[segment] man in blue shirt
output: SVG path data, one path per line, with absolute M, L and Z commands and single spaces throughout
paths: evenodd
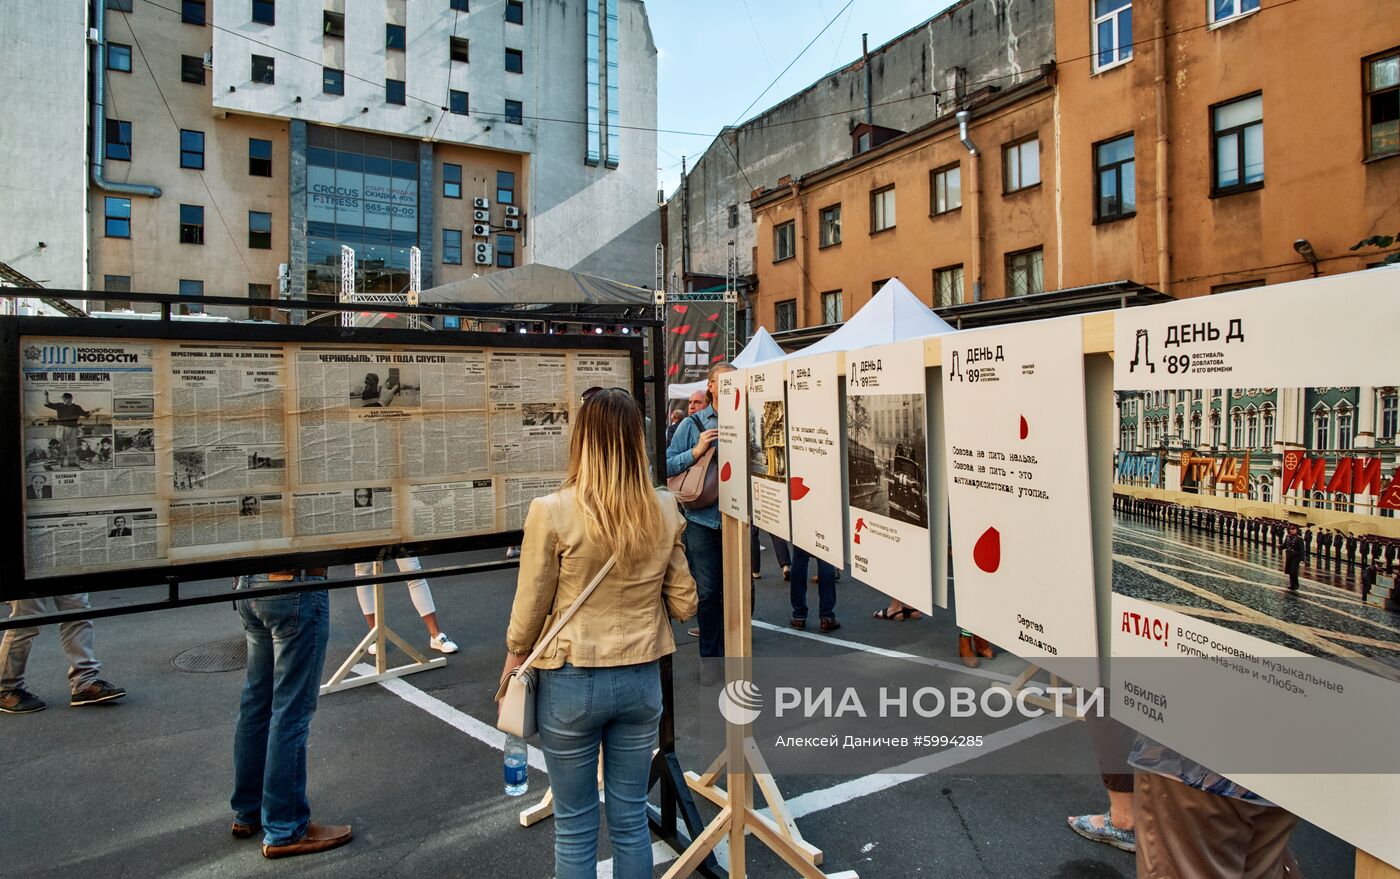
M 723 589 L 721 517 L 717 503 L 700 509 L 682 509 L 688 521 L 684 534 L 685 549 L 691 573 L 697 584 L 698 600 L 699 651 L 702 658 L 701 685 L 713 684 L 722 678 L 722 660 L 725 654 L 723 624 Z M 717 441 L 718 417 L 715 409 L 718 375 L 735 370 L 729 363 L 719 363 L 710 368 L 707 384 L 707 406 L 684 420 L 677 427 L 668 446 L 666 461 L 668 478 L 682 473 L 697 462 Z

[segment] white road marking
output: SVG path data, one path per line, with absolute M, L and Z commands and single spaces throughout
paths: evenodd
M 979 677 L 1003 683 L 1011 683 L 1015 678 L 1010 675 L 978 668 L 969 668 L 959 663 L 925 657 L 910 653 L 872 646 L 824 634 L 820 635 L 758 620 L 752 620 L 753 627 L 759 628 L 840 647 L 868 653 L 875 655 L 909 661 L 974 677 Z

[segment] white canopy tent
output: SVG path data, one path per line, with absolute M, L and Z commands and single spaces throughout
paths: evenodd
M 827 336 L 791 356 L 800 356 L 847 351 L 907 339 L 952 333 L 957 330 L 940 318 L 896 278 L 891 278 L 870 301 L 840 327 Z
M 766 329 L 760 327 L 744 348 L 731 362 L 738 368 L 744 368 L 784 357 L 786 352 L 777 344 Z M 697 390 L 705 390 L 707 381 L 702 380 L 696 382 L 668 385 L 668 399 L 677 400 L 686 400 Z

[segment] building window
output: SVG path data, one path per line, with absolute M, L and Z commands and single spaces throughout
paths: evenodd
M 1314 438 L 1313 449 L 1317 451 L 1327 450 L 1330 446 L 1330 413 L 1325 406 L 1320 404 L 1314 411 Z
M 496 201 L 503 205 L 515 205 L 515 172 L 497 170 L 496 176 L 497 182 Z
M 132 149 L 132 122 L 111 119 L 106 119 L 106 158 L 110 160 L 131 161 Z
M 1353 443 L 1353 415 L 1349 405 L 1343 403 L 1338 406 L 1336 413 L 1337 430 L 1336 449 L 1343 451 L 1351 450 Z
M 1265 448 L 1272 448 L 1274 441 L 1275 424 L 1274 415 L 1274 409 L 1272 404 L 1266 403 L 1261 408 L 1261 416 L 1263 432 L 1262 445 Z
M 323 32 L 325 36 L 343 39 L 345 35 L 344 18 L 344 14 L 327 10 L 323 12 Z
M 252 22 L 268 25 L 275 25 L 275 0 L 252 0 Z
M 386 49 L 406 50 L 406 29 L 403 25 L 386 24 L 386 34 L 385 45 Z
M 1248 280 L 1217 285 L 1213 285 L 1210 291 L 1212 295 L 1217 294 L 1235 292 L 1243 290 L 1258 288 L 1266 285 L 1264 279 L 1251 279 Z
M 515 235 L 498 235 L 496 249 L 496 266 L 503 268 L 511 268 L 515 266 L 516 244 Z
M 109 275 L 104 275 L 103 291 L 112 294 L 126 294 L 131 292 L 131 276 Z M 108 297 L 105 301 L 104 310 L 130 309 L 130 301 L 125 299 Z
M 1247 444 L 1246 448 L 1255 449 L 1259 447 L 1259 420 L 1257 411 L 1251 405 L 1247 410 L 1246 414 L 1247 432 Z
M 1214 148 L 1213 153 L 1214 173 L 1212 195 L 1222 195 L 1258 188 L 1264 184 L 1263 124 L 1262 119 L 1262 94 L 1256 94 L 1213 107 L 1211 111 Z
M 1379 421 L 1380 429 L 1378 438 L 1393 441 L 1397 440 L 1397 435 L 1400 431 L 1400 394 L 1393 390 L 1382 392 L 1380 399 L 1380 406 L 1381 416 Z
M 406 91 L 405 82 L 401 80 L 390 79 L 386 79 L 386 104 L 402 105 L 406 105 Z
M 1096 70 L 1102 70 L 1130 59 L 1132 55 L 1132 13 L 1131 0 L 1094 0 L 1093 40 L 1094 64 Z
M 1209 0 L 1211 8 L 1211 23 L 1220 23 L 1256 10 L 1260 9 L 1260 0 Z
M 248 283 L 248 298 L 252 300 L 268 300 L 273 299 L 271 284 L 264 284 Z M 272 307 L 263 306 L 249 306 L 248 310 L 249 320 L 256 321 L 270 322 L 274 320 Z
M 523 124 L 523 102 L 506 99 L 504 102 L 504 109 L 505 121 L 510 124 Z
M 883 287 L 891 279 L 887 278 L 884 278 L 873 281 L 871 287 L 871 293 L 872 297 L 878 294 Z
M 202 280 L 180 279 L 178 283 L 179 295 L 193 297 L 202 297 L 204 293 L 204 285 Z M 192 303 L 181 306 L 182 314 L 198 314 L 203 313 L 204 307 L 202 303 Z
M 821 209 L 819 213 L 819 247 L 826 247 L 841 244 L 841 205 L 837 204 Z
M 271 240 L 272 236 L 272 214 L 268 212 L 249 211 L 248 216 L 248 248 L 253 249 L 261 249 L 270 250 L 272 246 Z
M 462 199 L 462 166 L 457 164 L 444 163 L 442 175 L 443 179 L 443 198 Z
M 1212 438 L 1211 440 L 1212 448 L 1219 448 L 1221 444 L 1221 426 L 1220 417 L 1217 412 L 1213 412 L 1210 417 L 1212 428 L 1211 434 Z
M 204 207 L 199 205 L 180 204 L 179 209 L 179 240 L 181 244 L 189 244 L 202 245 L 204 241 Z
M 323 93 L 343 96 L 345 94 L 344 75 L 344 71 L 340 69 L 325 67 L 323 69 Z
M 202 26 L 206 25 L 206 3 L 202 0 L 182 0 L 182 22 L 190 25 Z
M 1243 414 L 1240 409 L 1236 408 L 1231 411 L 1231 448 L 1240 449 L 1244 447 L 1244 423 Z
M 1135 214 L 1135 175 L 1134 136 L 1130 134 L 1094 145 L 1096 198 L 1095 207 L 1095 221 L 1100 222 L 1130 217 Z
M 519 24 L 524 24 L 524 6 L 522 0 L 507 0 L 505 15 L 505 19 L 508 23 Z
M 1012 297 L 1036 294 L 1044 292 L 1043 268 L 1043 249 L 1037 248 L 1007 254 L 1006 259 L 1007 285 L 1007 296 Z
M 795 257 L 795 224 L 793 220 L 774 227 L 774 254 L 773 261 L 778 262 Z
M 960 167 L 957 163 L 930 172 L 931 190 L 931 215 L 939 215 L 960 208 L 962 204 L 961 194 Z
M 1192 415 L 1192 444 L 1193 448 L 1200 448 L 1202 440 L 1202 426 L 1199 412 Z
M 181 55 L 181 80 L 185 83 L 204 85 L 206 80 L 206 75 L 203 58 L 199 56 Z
M 465 63 L 469 63 L 469 41 L 466 37 L 449 36 L 449 52 L 450 60 Z
M 1367 135 L 1367 159 L 1400 154 L 1400 48 L 1379 56 L 1366 59 L 1363 66 L 1365 123 Z
M 105 197 L 105 237 L 130 239 L 131 199 L 122 197 Z
M 250 138 L 248 149 L 248 172 L 250 176 L 272 177 L 272 142 L 269 140 Z
M 1038 137 L 1033 138 L 1003 147 L 1004 192 L 1009 193 L 1038 185 L 1041 181 L 1040 172 L 1040 151 Z
M 469 111 L 469 97 L 468 92 L 457 90 L 449 90 L 449 109 L 452 114 L 461 115 L 468 115 Z
M 796 329 L 796 299 L 789 299 L 774 303 L 774 317 L 775 331 L 779 332 Z
M 731 229 L 738 227 L 739 217 L 738 204 L 730 204 L 727 209 L 727 227 Z
M 131 73 L 131 46 L 117 43 L 107 43 L 107 70 Z
M 453 11 L 462 12 L 469 12 L 469 4 L 468 0 L 449 0 L 449 9 Z
M 203 170 L 205 166 L 205 136 L 202 131 L 180 130 L 180 167 Z
M 462 265 L 462 231 L 455 229 L 443 229 L 442 256 L 442 264 Z
M 935 308 L 953 307 L 962 303 L 964 292 L 964 267 L 960 264 L 934 270 Z
M 895 227 L 896 218 L 895 187 L 891 185 L 872 192 L 870 198 L 871 234 Z
M 506 72 L 519 74 L 523 73 L 523 52 L 517 49 L 505 48 L 505 68 Z
M 826 325 L 838 324 L 842 322 L 843 316 L 842 291 L 825 292 L 821 294 L 822 316 L 822 323 Z
M 256 83 L 271 84 L 275 83 L 275 58 L 255 54 L 251 56 L 251 80 Z

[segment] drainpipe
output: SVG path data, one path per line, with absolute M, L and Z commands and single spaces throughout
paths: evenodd
M 808 224 L 805 209 L 805 198 L 801 193 L 800 181 L 795 177 L 790 184 L 791 193 L 795 206 L 796 231 L 798 242 L 796 255 L 801 276 L 798 301 L 798 326 L 805 327 L 813 325 L 810 319 L 809 294 L 812 290 L 807 276 L 809 241 Z
M 682 156 L 682 180 L 681 193 L 682 197 L 681 216 L 682 245 L 681 250 L 681 263 L 682 283 L 685 284 L 690 272 L 690 233 L 689 210 L 689 184 L 686 157 Z
M 871 68 L 867 42 L 869 33 L 862 34 L 862 50 L 864 73 L 865 97 L 865 121 L 867 125 L 873 126 L 873 103 L 872 94 L 873 88 Z M 871 135 L 873 146 L 873 131 Z
M 106 3 L 99 0 L 95 4 L 95 27 L 98 35 L 91 53 L 93 76 L 93 92 L 91 114 L 92 142 L 91 177 L 93 185 L 104 191 L 121 194 L 159 198 L 162 194 L 161 189 L 155 185 L 123 183 L 107 180 L 104 175 L 105 157 L 105 112 L 104 108 L 106 57 L 105 29 Z
M 969 153 L 969 173 L 967 177 L 967 191 L 969 212 L 970 236 L 972 242 L 971 261 L 971 269 L 973 302 L 981 302 L 983 292 L 982 267 L 983 242 L 980 218 L 980 153 L 970 136 L 969 128 L 970 112 L 966 110 L 959 110 L 956 115 L 959 126 L 959 139 Z
M 1156 137 L 1155 150 L 1156 191 L 1155 206 L 1158 287 L 1162 293 L 1170 294 L 1171 278 L 1170 255 L 1168 144 L 1167 93 L 1168 86 L 1166 28 L 1166 2 L 1159 2 L 1154 17 L 1154 85 L 1156 109 L 1155 130 Z

